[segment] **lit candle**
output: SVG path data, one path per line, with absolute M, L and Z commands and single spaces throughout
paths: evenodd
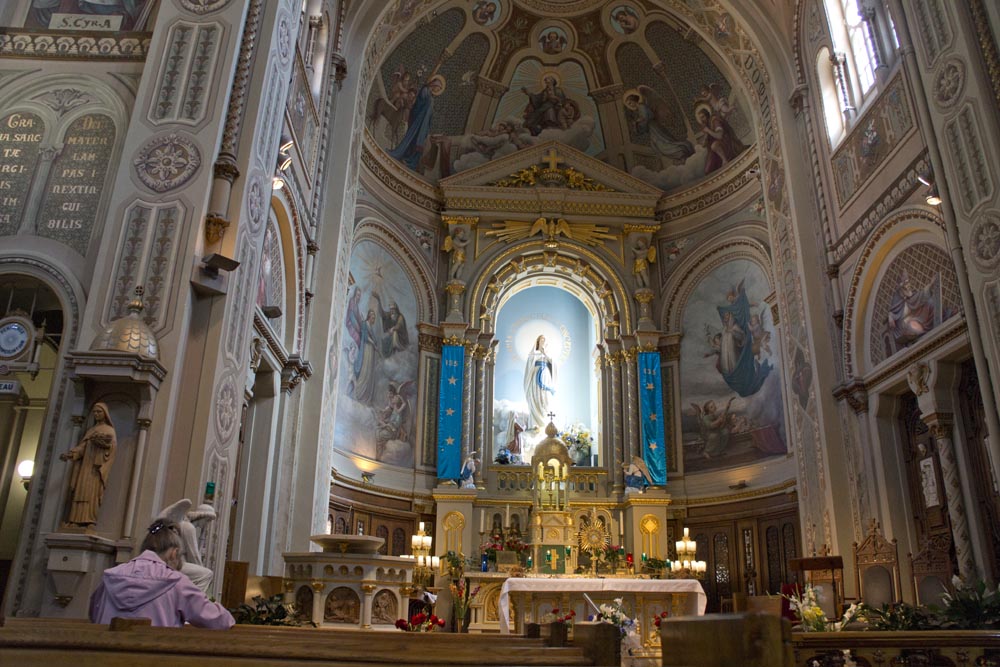
M 484 533 L 485 531 L 485 510 L 481 508 L 480 521 L 480 533 Z
M 425 522 L 421 521 L 420 523 L 419 521 L 419 532 L 423 533 L 425 530 Z
M 505 526 L 509 527 L 510 525 L 510 506 L 508 503 L 506 506 L 506 517 Z
M 675 542 L 675 544 L 676 550 L 679 556 L 683 551 L 684 549 L 684 542 L 683 540 L 679 540 Z
M 431 536 L 425 536 L 427 535 L 423 536 L 422 537 L 422 545 L 424 549 L 430 549 L 432 541 L 432 540 Z
M 684 529 L 683 527 L 683 535 L 685 539 L 688 539 L 689 537 L 689 528 L 685 527 Z
M 641 555 L 641 562 L 645 563 L 647 560 L 647 556 L 646 552 L 642 552 Z
M 527 558 L 527 568 L 531 569 L 533 566 L 533 559 L 531 555 L 530 554 Z

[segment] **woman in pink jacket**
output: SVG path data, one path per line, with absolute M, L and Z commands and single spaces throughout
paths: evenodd
M 157 520 L 150 527 L 142 545 L 142 553 L 128 562 L 105 571 L 100 584 L 91 596 L 89 617 L 93 623 L 108 624 L 114 617 L 149 618 L 156 627 L 180 627 L 187 623 L 197 627 L 220 629 L 230 628 L 234 623 L 232 615 L 218 603 L 212 602 L 185 576 L 179 572 L 181 542 L 177 525 L 171 521 Z

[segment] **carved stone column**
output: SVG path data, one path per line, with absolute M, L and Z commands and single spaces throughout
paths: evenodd
M 934 413 L 920 417 L 927 424 L 935 441 L 944 484 L 949 518 L 951 523 L 952 533 L 960 575 L 963 580 L 972 582 L 977 576 L 977 570 L 971 542 L 968 519 L 964 504 L 960 478 L 960 473 L 954 448 L 952 436 L 954 427 L 953 415 Z
M 611 436 L 610 451 L 612 459 L 609 463 L 612 469 L 614 482 L 613 489 L 619 493 L 625 488 L 620 464 L 624 460 L 623 443 L 623 427 L 622 418 L 623 412 L 622 385 L 620 373 L 621 354 L 620 349 L 620 340 L 608 341 L 608 351 L 606 355 L 606 370 L 609 400 L 608 420 L 605 431 Z
M 630 460 L 633 455 L 641 455 L 637 448 L 639 440 L 639 413 L 637 383 L 637 357 L 638 349 L 634 347 L 623 352 L 623 391 L 625 402 L 623 411 L 625 444 L 623 461 Z

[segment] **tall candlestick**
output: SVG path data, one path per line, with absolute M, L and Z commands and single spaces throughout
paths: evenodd
M 485 531 L 485 510 L 481 508 L 480 521 L 480 533 L 486 532 Z
M 510 506 L 509 502 L 506 506 L 505 526 L 508 527 L 510 526 Z

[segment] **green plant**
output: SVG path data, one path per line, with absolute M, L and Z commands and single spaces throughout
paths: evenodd
M 881 608 L 875 608 L 865 604 L 859 605 L 858 617 L 866 623 L 871 630 L 886 631 L 918 631 L 940 629 L 941 622 L 931 609 L 924 607 L 901 602 L 894 604 L 883 604 Z
M 295 616 L 295 605 L 284 603 L 282 594 L 278 594 L 268 598 L 256 596 L 252 599 L 253 605 L 244 603 L 231 611 L 237 624 L 284 626 L 297 626 L 305 623 Z
M 973 584 L 966 584 L 955 576 L 953 583 L 954 592 L 946 594 L 942 597 L 943 606 L 939 611 L 942 628 L 959 630 L 990 629 L 1000 628 L 1000 588 L 989 588 L 983 580 Z

